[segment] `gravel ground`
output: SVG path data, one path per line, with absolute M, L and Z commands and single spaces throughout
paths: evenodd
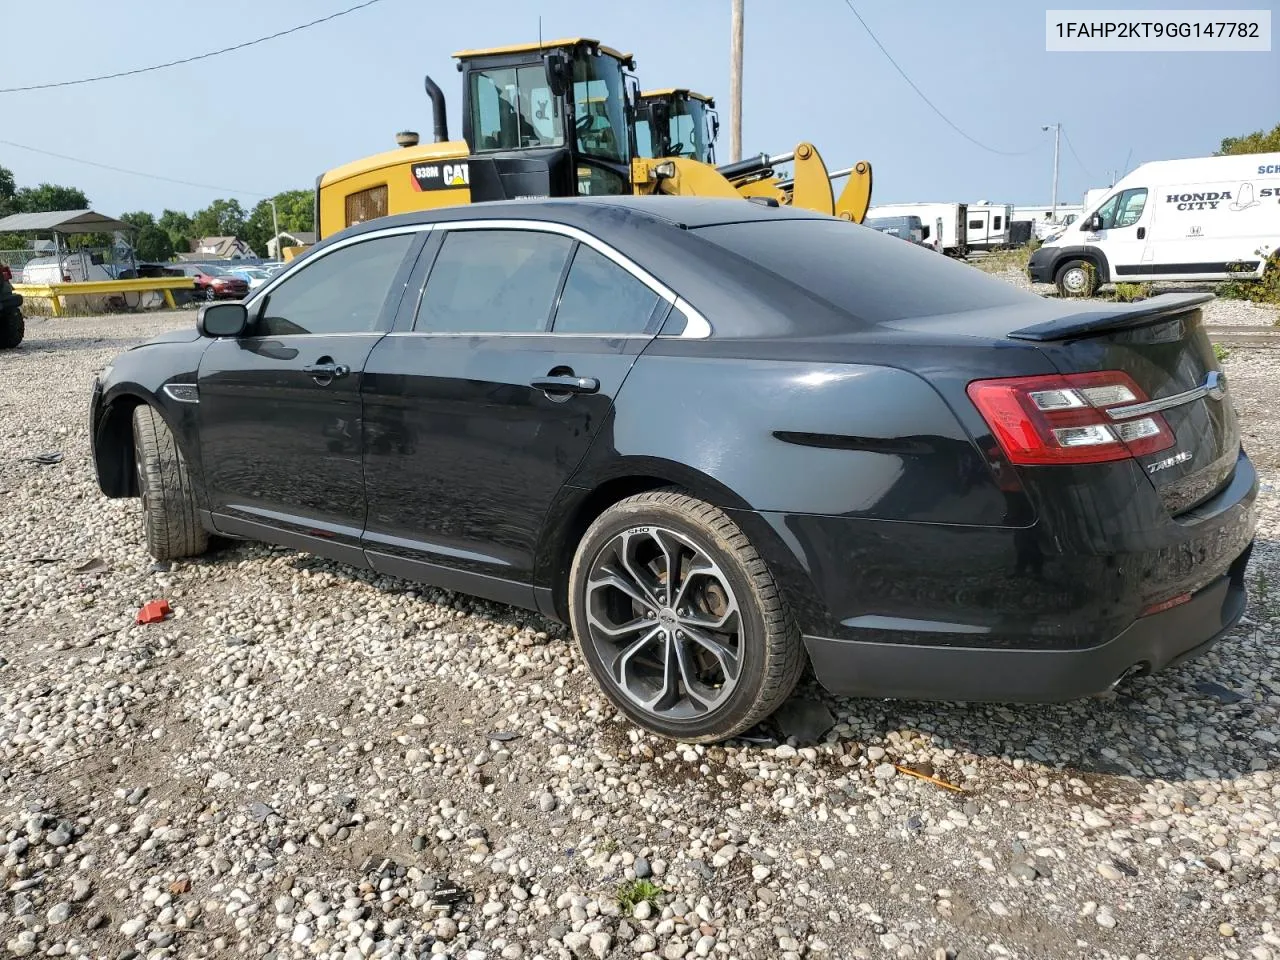
M 1101 699 L 1060 706 L 989 706 L 834 699 L 809 682 L 798 698 L 828 707 L 837 723 L 817 744 L 760 738 L 691 749 L 636 733 L 598 695 L 562 628 L 514 610 L 254 544 L 227 545 L 200 561 L 156 567 L 141 549 L 137 502 L 102 499 L 93 478 L 84 423 L 90 374 L 128 344 L 193 318 L 192 314 L 33 321 L 24 347 L 0 356 L 0 933 L 12 956 L 178 957 L 735 958 L 817 957 L 1280 958 L 1280 726 L 1280 602 L 1280 498 L 1276 491 L 1280 432 L 1268 412 L 1280 408 L 1279 352 L 1238 349 L 1225 362 L 1264 481 L 1251 615 L 1205 658 Z M 156 596 L 170 599 L 175 615 L 161 624 L 134 626 L 137 607 Z M 957 792 L 903 773 L 893 765 L 935 775 Z M 23 459 L 57 451 L 60 463 Z

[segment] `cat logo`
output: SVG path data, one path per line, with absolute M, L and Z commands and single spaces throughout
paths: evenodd
M 469 186 L 469 169 L 466 161 L 443 163 L 422 163 L 413 165 L 412 172 L 416 189 L 420 191 L 465 188 Z

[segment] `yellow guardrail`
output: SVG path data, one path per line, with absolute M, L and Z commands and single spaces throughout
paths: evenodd
M 12 284 L 14 291 L 26 298 L 41 298 L 50 300 L 54 317 L 63 316 L 63 309 L 60 298 L 64 296 L 87 295 L 96 296 L 142 292 L 159 292 L 163 294 L 166 304 L 171 308 L 177 308 L 172 291 L 194 289 L 195 282 L 193 277 L 159 277 L 118 280 L 76 282 L 62 282 L 50 284 L 30 284 L 16 283 Z

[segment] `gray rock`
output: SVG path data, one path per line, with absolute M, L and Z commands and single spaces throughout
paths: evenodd
M 649 861 L 644 857 L 636 857 L 633 865 L 633 869 L 636 877 L 642 879 L 647 878 L 652 876 L 652 869 Z
M 56 904 L 48 910 L 47 915 L 48 922 L 52 925 L 57 925 L 65 922 L 70 917 L 71 911 L 71 903 L 63 901 Z

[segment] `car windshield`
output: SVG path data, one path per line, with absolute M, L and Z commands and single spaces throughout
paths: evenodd
M 222 268 L 213 266 L 206 266 L 197 267 L 197 271 L 209 276 L 223 276 L 227 275 L 227 271 Z
M 939 257 L 915 245 L 903 243 L 871 229 L 841 221 L 825 219 L 787 219 L 716 225 L 697 229 L 695 234 L 798 286 L 871 324 L 1024 303 L 1029 295 L 970 266 Z
M 612 56 L 579 54 L 573 64 L 574 121 L 578 149 L 581 155 L 618 162 L 630 162 L 630 151 L 621 63 Z

